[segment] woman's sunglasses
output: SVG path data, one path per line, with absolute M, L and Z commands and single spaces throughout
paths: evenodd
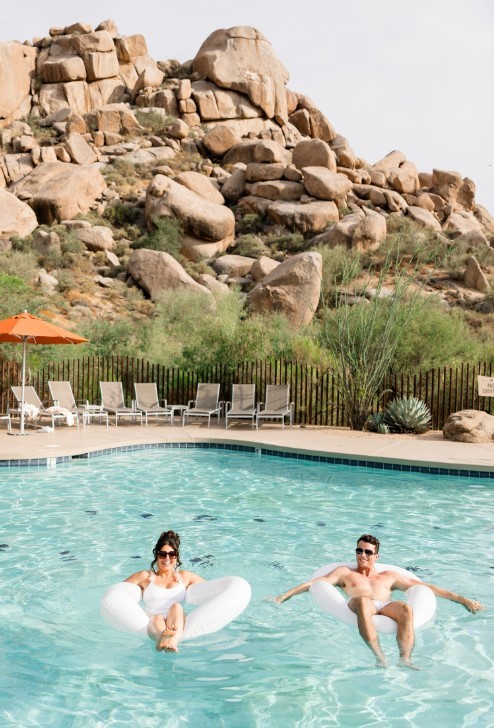
M 359 547 L 355 549 L 355 551 L 357 555 L 362 555 L 364 552 L 366 556 L 370 556 L 375 555 L 375 552 L 369 549 L 363 549 Z
M 171 560 L 176 558 L 177 556 L 177 552 L 175 551 L 159 551 L 157 555 L 158 555 L 158 557 L 162 559 L 166 559 L 167 557 Z

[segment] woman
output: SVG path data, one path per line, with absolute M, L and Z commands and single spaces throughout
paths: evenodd
M 141 586 L 143 606 L 150 619 L 148 630 L 149 637 L 155 640 L 157 651 L 163 651 L 178 652 L 178 644 L 183 635 L 185 623 L 184 611 L 181 603 L 185 600 L 186 590 L 189 585 L 205 581 L 201 576 L 189 571 L 178 571 L 181 564 L 179 549 L 180 545 L 180 538 L 178 534 L 170 530 L 161 534 L 153 550 L 154 559 L 149 570 L 140 571 L 128 577 L 126 581 Z

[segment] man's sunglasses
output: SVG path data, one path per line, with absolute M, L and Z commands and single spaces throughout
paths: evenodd
M 362 555 L 364 552 L 366 556 L 370 556 L 375 555 L 375 552 L 369 549 L 363 549 L 359 547 L 355 549 L 355 551 L 357 555 Z
M 176 558 L 177 556 L 177 552 L 175 551 L 159 551 L 158 553 L 158 557 L 162 559 L 166 559 L 167 557 L 171 560 Z

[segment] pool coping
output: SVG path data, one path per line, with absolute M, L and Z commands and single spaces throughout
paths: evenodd
M 4 439 L 8 436 L 0 433 L 0 468 L 51 467 L 113 454 L 146 450 L 167 449 L 213 449 L 255 453 L 263 455 L 365 468 L 458 477 L 494 478 L 494 443 L 473 444 L 448 442 L 442 439 L 441 433 L 430 433 L 429 439 L 420 437 L 403 440 L 389 436 L 363 432 L 361 437 L 350 436 L 349 431 L 335 428 L 280 428 L 275 426 L 256 430 L 242 428 L 226 430 L 217 426 L 209 430 L 202 426 L 170 427 L 110 426 L 109 431 L 99 424 L 83 430 L 61 427 L 51 434 L 37 434 L 33 437 Z M 13 455 L 19 453 L 32 455 L 24 457 L 6 457 L 5 449 Z M 59 447 L 59 453 L 52 452 Z

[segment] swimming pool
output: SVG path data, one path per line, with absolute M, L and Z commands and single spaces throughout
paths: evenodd
M 217 726 L 244 728 L 299 726 L 376 727 L 493 726 L 494 703 L 493 647 L 494 561 L 494 508 L 490 481 L 354 468 L 229 451 L 172 449 L 91 459 L 52 469 L 22 469 L 1 473 L 0 542 L 2 600 L 0 630 L 0 725 L 75 728 L 140 725 L 146 728 Z M 321 613 L 308 595 L 301 595 L 279 607 L 263 600 L 304 580 L 319 564 L 351 558 L 357 537 L 367 531 L 380 537 L 382 561 L 410 568 L 416 575 L 487 602 L 491 610 L 472 616 L 458 605 L 440 599 L 434 627 L 418 633 L 414 657 L 420 673 L 397 668 L 395 639 L 385 634 L 380 640 L 393 666 L 386 670 L 375 668 L 372 655 L 354 630 Z M 253 592 L 251 604 L 239 619 L 220 633 L 183 645 L 178 655 L 156 653 L 151 642 L 110 630 L 99 618 L 98 602 L 106 586 L 150 565 L 152 547 L 161 531 L 172 527 L 181 534 L 184 565 L 208 578 L 236 573 L 250 580 Z

